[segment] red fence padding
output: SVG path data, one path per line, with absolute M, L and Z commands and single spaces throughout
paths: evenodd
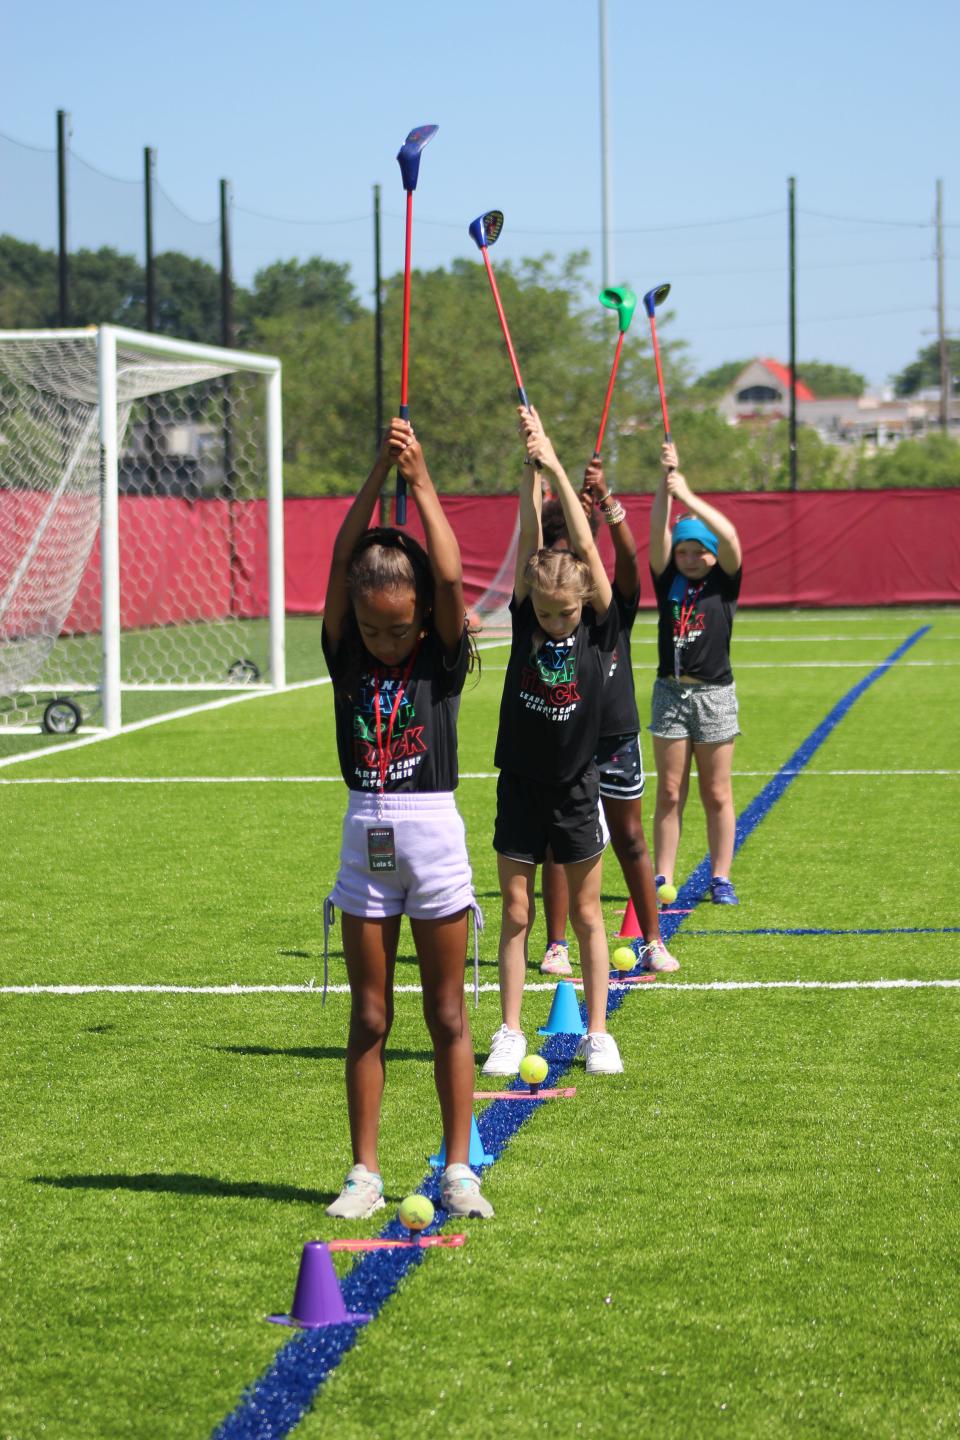
M 853 606 L 960 602 L 960 490 L 909 490 L 709 495 L 709 499 L 737 526 L 745 553 L 745 574 L 741 603 L 747 606 Z M 268 613 L 267 509 L 265 500 L 227 501 L 124 496 L 120 498 L 121 625 L 127 628 Z M 352 497 L 286 499 L 284 507 L 287 611 L 316 615 L 322 612 L 334 541 Z M 516 523 L 517 499 L 507 496 L 443 496 L 442 504 L 460 542 L 468 607 L 489 587 L 508 550 Z M 100 629 L 99 546 L 94 546 L 63 629 L 74 633 Z M 651 496 L 622 495 L 640 551 L 643 606 L 654 604 L 647 566 L 647 541 Z M 28 497 L 0 493 L 0 525 L 24 524 Z M 605 526 L 598 535 L 602 556 L 612 570 L 612 544 Z M 410 534 L 423 539 L 414 504 L 408 506 Z M 231 526 L 234 560 L 231 584 Z

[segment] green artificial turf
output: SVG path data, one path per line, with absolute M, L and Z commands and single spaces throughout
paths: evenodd
M 957 927 L 960 613 L 948 611 L 740 615 L 734 649 L 743 734 L 737 745 L 735 792 L 741 810 L 854 684 L 924 622 L 934 628 L 856 704 L 743 846 L 734 865 L 740 907 L 698 906 L 673 939 L 682 970 L 630 994 L 613 1019 L 626 1074 L 589 1080 L 575 1067 L 576 1099 L 541 1106 L 483 1180 L 497 1219 L 471 1223 L 465 1249 L 429 1252 L 325 1384 L 296 1434 L 402 1440 L 432 1431 L 470 1435 L 933 1437 L 960 1433 L 957 1097 L 960 1058 L 958 990 L 697 989 L 712 982 L 958 980 L 960 934 L 742 934 L 758 930 L 915 931 Z M 289 1307 L 302 1243 L 334 1233 L 322 1212 L 349 1162 L 342 1076 L 348 997 L 301 994 L 0 995 L 0 1436 L 81 1440 L 208 1435 L 289 1338 L 261 1317 Z M 323 942 L 320 903 L 335 876 L 344 793 L 338 775 L 327 685 L 208 712 L 0 770 L 0 781 L 77 779 L 96 783 L 0 785 L 0 823 L 6 842 L 2 984 L 321 984 Z M 419 995 L 398 995 L 380 1145 L 389 1209 L 420 1182 L 442 1134 Z M 482 980 L 495 981 L 499 903 L 491 838 L 495 781 L 464 778 L 458 794 L 487 925 L 481 938 Z M 462 701 L 462 771 L 489 777 L 505 649 L 498 648 Z M 679 876 L 703 858 L 706 832 L 694 792 L 686 814 Z M 496 993 L 470 1013 L 479 1058 L 500 1018 Z M 634 647 L 642 715 L 655 649 L 648 621 Z M 625 895 L 612 857 L 604 879 L 605 913 L 615 934 Z M 528 1036 L 547 1018 L 551 994 L 537 990 L 523 1001 Z M 403 929 L 397 981 L 418 979 L 408 930 Z M 99 783 L 116 780 L 220 777 L 217 783 Z M 346 979 L 335 929 L 330 979 Z M 530 957 L 535 967 L 545 936 L 538 916 Z

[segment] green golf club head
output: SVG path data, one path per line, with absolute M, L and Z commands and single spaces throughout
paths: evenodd
M 637 297 L 634 291 L 625 285 L 621 287 L 608 287 L 601 291 L 599 297 L 600 303 L 606 307 L 617 311 L 619 328 L 621 333 L 626 332 L 631 322 L 637 303 Z

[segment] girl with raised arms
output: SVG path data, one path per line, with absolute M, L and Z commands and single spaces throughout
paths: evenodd
M 452 795 L 458 783 L 457 726 L 459 703 L 470 661 L 459 548 L 434 490 L 421 449 L 408 422 L 393 419 L 372 470 L 342 524 L 335 543 L 323 621 L 322 646 L 334 686 L 335 723 L 340 766 L 349 794 L 339 872 L 329 901 L 342 911 L 343 946 L 352 997 L 345 1079 L 354 1164 L 328 1214 L 340 1218 L 367 1218 L 385 1205 L 377 1149 L 387 1041 L 393 1018 L 393 983 L 402 915 L 408 916 L 419 962 L 425 1019 L 431 1036 L 447 1163 L 441 1178 L 441 1205 L 455 1216 L 491 1217 L 493 1212 L 468 1164 L 475 1057 L 465 1007 L 464 978 L 469 913 L 476 908 L 463 824 Z M 401 530 L 368 527 L 392 464 L 397 464 L 422 521 L 427 550 Z
M 616 1041 L 606 1030 L 609 954 L 600 900 L 604 835 L 599 808 L 599 780 L 596 760 L 606 659 L 617 644 L 618 618 L 609 582 L 580 503 L 535 411 L 519 410 L 529 459 L 552 472 L 564 514 L 571 548 L 567 552 L 546 550 L 542 546 L 540 478 L 530 464 L 520 486 L 520 530 L 512 604 L 512 641 L 501 705 L 495 760 L 499 772 L 494 840 L 502 899 L 499 962 L 503 1023 L 494 1036 L 483 1074 L 514 1075 L 527 1049 L 521 1017 L 527 939 L 533 918 L 535 869 L 549 853 L 565 867 L 572 925 L 579 943 L 589 1027 L 580 1047 L 589 1073 L 619 1073 L 623 1067 Z

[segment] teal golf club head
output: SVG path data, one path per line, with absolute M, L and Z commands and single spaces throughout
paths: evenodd
M 629 327 L 637 304 L 637 296 L 631 288 L 626 286 L 607 287 L 602 290 L 599 296 L 600 303 L 606 307 L 615 310 L 618 316 L 619 331 L 624 334 Z

